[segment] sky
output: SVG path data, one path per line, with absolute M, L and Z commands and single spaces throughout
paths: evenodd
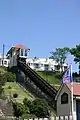
M 30 52 L 29 57 L 44 57 L 46 58 L 50 56 L 50 52 L 55 50 L 55 48 L 64 47 L 70 47 L 70 48 L 74 47 L 78 44 L 80 43 L 80 0 L 0 0 L 0 52 L 2 52 L 2 45 L 5 44 L 5 54 L 9 49 L 10 47 L 14 45 L 19 43 L 24 45 L 30 48 Z M 68 64 L 72 63 L 73 67 L 73 71 L 77 71 L 77 66 L 73 61 L 73 57 L 69 55 L 67 59 Z

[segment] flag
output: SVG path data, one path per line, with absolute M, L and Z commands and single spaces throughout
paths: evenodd
M 71 68 L 71 64 L 67 69 L 63 75 L 62 80 L 62 84 L 64 84 L 72 82 L 72 77 Z

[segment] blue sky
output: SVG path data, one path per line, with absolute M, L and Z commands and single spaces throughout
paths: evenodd
M 0 3 L 0 52 L 2 52 L 2 45 L 4 42 L 5 46 L 5 50 L 6 52 L 9 48 L 11 46 L 18 43 L 22 44 L 29 47 L 31 49 L 30 53 L 30 57 L 35 57 L 33 56 L 42 57 L 49 57 L 50 55 L 49 51 L 55 50 L 55 48 L 62 47 L 75 47 L 77 43 L 78 45 L 80 42 L 80 0 L 1 0 Z M 73 62 L 73 71 L 76 71 L 77 68 L 75 64 Z M 68 61 L 70 64 L 73 60 L 71 56 L 70 55 Z

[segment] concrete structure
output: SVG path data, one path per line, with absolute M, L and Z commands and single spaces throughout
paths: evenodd
M 55 99 L 57 102 L 57 116 L 68 116 L 72 115 L 71 104 L 72 100 L 71 99 L 71 83 L 63 85 L 62 85 L 59 90 L 57 94 Z M 73 111 L 74 119 L 75 120 L 80 120 L 80 83 L 73 83 L 73 109 L 74 113 Z
M 26 60 L 26 64 L 28 64 L 33 70 L 40 71 L 61 71 L 61 69 L 58 64 L 57 62 L 52 59 L 46 58 L 38 58 L 34 57 L 36 58 L 27 58 Z M 67 64 L 65 64 L 67 63 L 63 64 L 63 71 L 67 68 Z
M 28 55 L 28 52 L 30 49 L 20 44 L 16 44 L 16 45 L 11 47 L 9 51 L 7 53 L 7 57 L 10 61 L 9 64 L 9 68 L 14 67 L 12 66 L 17 66 L 17 57 L 25 58 L 26 59 Z
M 8 67 L 9 63 L 9 59 L 6 58 L 8 57 L 4 55 L 4 60 L 3 57 L 0 53 L 0 66 L 3 66 Z

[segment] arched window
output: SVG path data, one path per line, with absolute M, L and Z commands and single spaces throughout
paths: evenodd
M 61 96 L 61 104 L 67 104 L 68 102 L 68 94 L 64 92 Z

